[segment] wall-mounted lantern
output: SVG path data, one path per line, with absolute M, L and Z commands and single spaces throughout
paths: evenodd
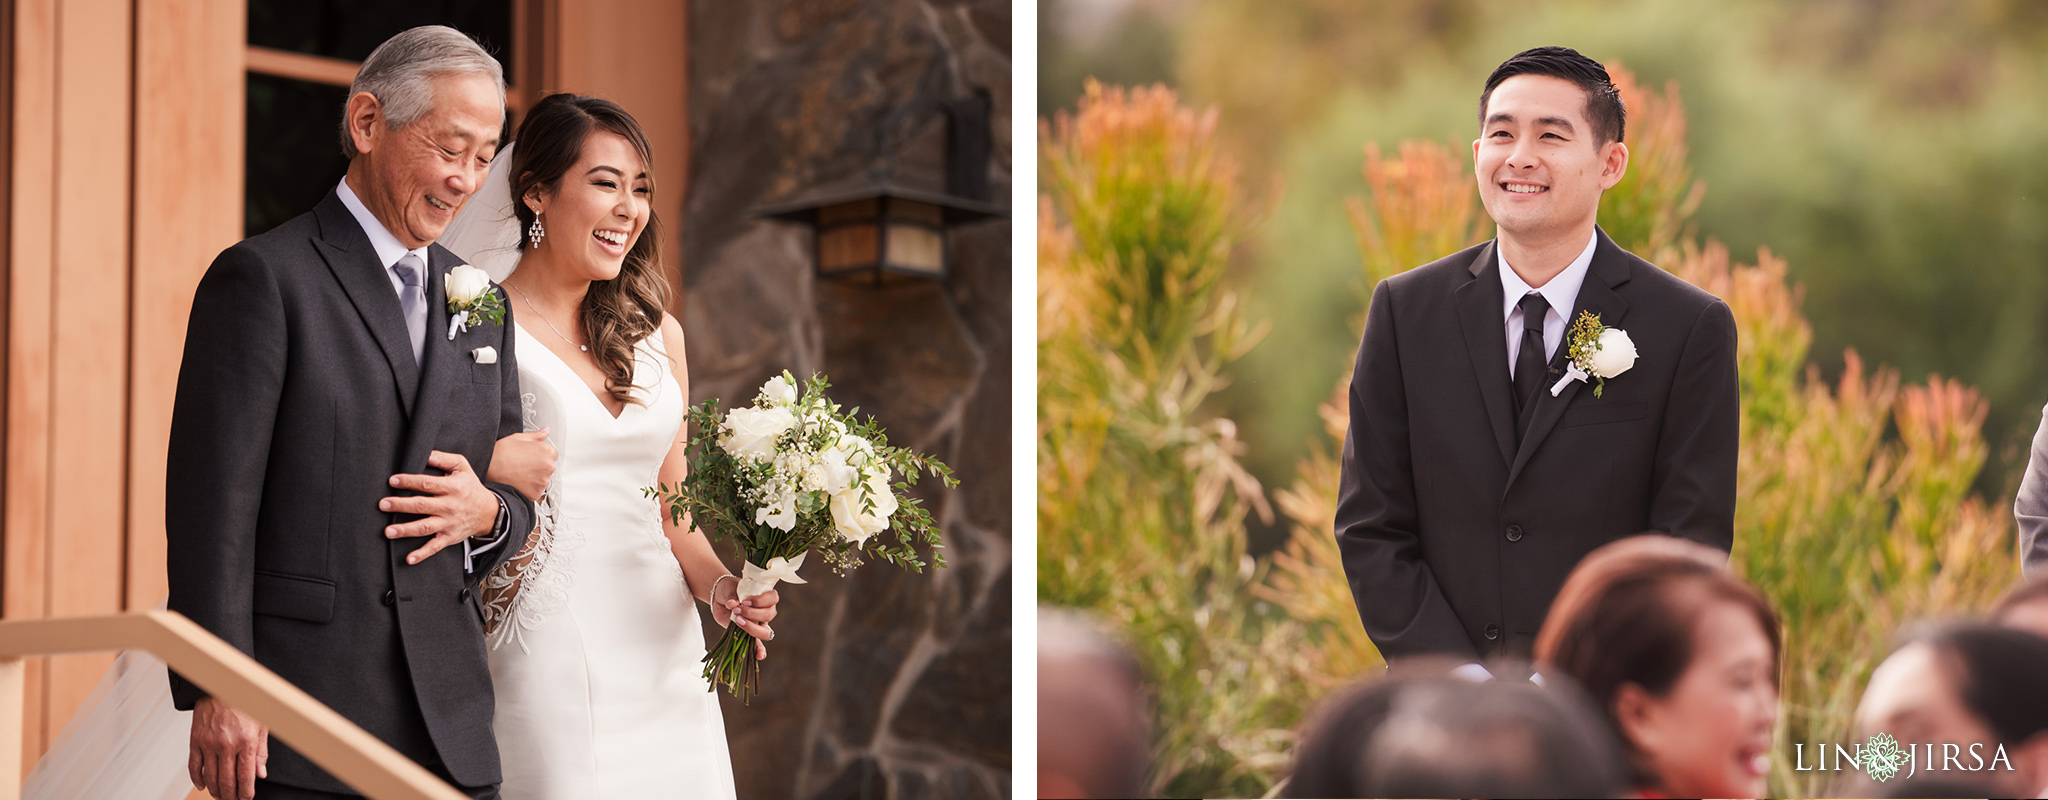
M 762 217 L 804 224 L 814 230 L 813 267 L 819 278 L 871 276 L 876 287 L 918 280 L 944 280 L 948 273 L 948 231 L 956 226 L 1009 215 L 1007 210 L 989 202 L 987 177 L 989 97 L 982 93 L 974 97 L 945 105 L 948 127 L 947 192 L 931 191 L 905 186 L 889 178 L 887 168 L 857 184 L 812 189 L 791 200 L 763 207 L 755 212 Z

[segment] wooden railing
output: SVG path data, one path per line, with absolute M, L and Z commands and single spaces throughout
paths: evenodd
M 341 781 L 374 800 L 466 800 L 466 796 L 259 663 L 181 615 L 168 610 L 95 617 L 0 621 L 0 800 L 18 800 L 22 779 L 20 758 L 24 700 L 23 657 L 123 650 L 147 650 L 197 686 L 268 726 L 271 733 Z

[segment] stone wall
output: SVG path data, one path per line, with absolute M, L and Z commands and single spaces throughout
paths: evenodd
M 782 587 L 782 610 L 759 696 L 749 708 L 727 699 L 724 712 L 742 798 L 1007 798 L 1010 793 L 1010 222 L 1004 219 L 954 229 L 949 280 L 889 288 L 813 278 L 807 229 L 755 219 L 754 209 L 813 187 L 889 170 L 900 183 L 941 190 L 944 120 L 937 103 L 987 91 L 993 100 L 994 154 L 987 168 L 997 203 L 1007 205 L 1011 165 L 1010 12 L 1008 0 L 694 0 L 691 6 L 689 91 L 693 154 L 682 231 L 685 317 L 694 401 L 745 402 L 762 382 L 785 367 L 800 376 L 822 370 L 835 381 L 834 399 L 878 418 L 895 442 L 936 454 L 956 469 L 961 488 L 918 490 L 945 528 L 948 568 L 919 575 L 874 563 L 843 579 L 813 568 L 808 585 Z

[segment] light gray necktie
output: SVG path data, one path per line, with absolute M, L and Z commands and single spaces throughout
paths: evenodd
M 426 306 L 422 281 L 422 263 L 417 255 L 408 252 L 393 267 L 404 286 L 399 293 L 399 299 L 410 337 L 416 368 L 423 366 L 423 349 L 427 323 Z

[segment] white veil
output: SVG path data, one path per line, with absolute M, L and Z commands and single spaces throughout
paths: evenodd
M 473 194 L 455 220 L 449 224 L 436 242 L 471 265 L 485 270 L 494 282 L 501 282 L 515 270 L 523 249 L 523 237 L 514 210 L 508 175 L 513 145 L 507 144 L 493 159 L 488 175 L 480 188 Z
M 170 693 L 166 663 L 144 650 L 122 652 L 29 775 L 22 788 L 23 800 L 182 800 L 193 790 L 187 768 L 192 713 L 175 710 Z M 494 157 L 487 179 L 437 241 L 471 265 L 487 270 L 493 281 L 502 281 L 516 269 L 523 243 L 507 175 L 511 150 L 509 144 Z
M 192 792 L 187 763 L 192 712 L 177 711 L 172 702 L 165 663 L 144 650 L 123 651 L 24 782 L 21 795 L 25 800 L 45 800 L 157 798 L 179 800 Z

